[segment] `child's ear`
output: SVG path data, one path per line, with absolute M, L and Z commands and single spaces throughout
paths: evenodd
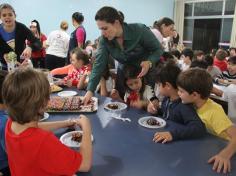
M 200 97 L 200 94 L 196 92 L 193 92 L 191 95 L 195 97 Z

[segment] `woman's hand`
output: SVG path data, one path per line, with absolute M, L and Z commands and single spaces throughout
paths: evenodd
M 150 61 L 143 61 L 142 63 L 141 61 L 140 67 L 141 65 L 142 69 L 138 76 L 138 78 L 140 78 L 146 75 L 148 72 L 150 68 Z
M 26 47 L 22 53 L 21 56 L 25 58 L 31 58 L 32 49 L 30 47 Z
M 90 91 L 87 91 L 84 97 L 83 102 L 86 106 L 91 99 L 93 95 L 94 94 Z

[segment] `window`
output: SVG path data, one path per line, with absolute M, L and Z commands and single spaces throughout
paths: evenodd
M 191 3 L 186 3 L 185 6 L 184 16 L 192 16 L 193 4 Z
M 193 34 L 194 26 L 194 20 L 192 19 L 185 19 L 184 22 L 184 31 L 183 38 L 185 46 L 190 47 L 192 47 Z
M 224 14 L 227 15 L 234 15 L 235 6 L 236 2 L 236 0 L 226 0 L 225 5 L 225 10 Z
M 221 37 L 219 38 L 221 38 L 220 42 L 227 43 L 231 42 L 230 41 L 231 33 L 232 29 L 233 19 L 231 18 L 224 18 L 226 19 L 222 19 L 221 33 Z
M 211 1 L 213 2 L 209 1 L 211 2 L 205 2 L 195 3 L 194 6 L 194 16 L 205 16 L 218 15 L 222 15 L 223 3 L 223 1 Z

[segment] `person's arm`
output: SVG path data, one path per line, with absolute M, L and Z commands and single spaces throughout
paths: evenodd
M 155 65 L 157 61 L 159 61 L 161 54 L 162 56 L 163 50 L 160 43 L 155 36 L 148 27 L 144 26 L 143 28 L 142 39 L 141 39 L 143 44 L 142 44 L 144 48 L 148 51 L 149 51 L 150 54 L 148 55 L 147 60 L 152 62 L 153 65 Z
M 37 51 L 41 49 L 42 47 L 42 45 L 39 39 L 35 37 L 33 33 L 32 33 L 30 29 L 28 29 L 25 25 L 21 24 L 23 25 L 23 29 L 26 35 L 26 39 L 31 42 L 30 43 L 29 47 L 34 51 Z
M 76 123 L 76 119 L 69 119 L 67 120 L 62 121 L 46 122 L 40 122 L 38 123 L 38 127 L 47 131 L 51 131 L 61 128 L 63 128 L 75 125 Z
M 86 116 L 82 115 L 80 115 L 80 126 L 83 132 L 83 135 L 81 143 L 79 152 L 81 153 L 83 159 L 79 168 L 79 171 L 84 172 L 88 172 L 90 169 L 92 165 L 92 149 L 91 132 L 91 126 L 89 120 Z
M 104 77 L 102 77 L 99 84 L 100 84 L 100 95 L 102 96 L 106 96 L 107 97 L 108 96 L 108 92 L 106 86 L 106 79 L 105 81 Z
M 99 45 L 99 47 L 96 54 L 96 58 L 94 63 L 93 66 L 92 71 L 90 76 L 88 85 L 87 90 L 92 92 L 93 93 L 95 91 L 98 84 L 101 79 L 103 71 L 105 70 L 108 64 L 108 53 L 107 49 L 105 45 L 105 42 L 103 38 L 101 38 Z
M 77 44 L 79 48 L 83 48 L 83 43 L 85 35 L 85 30 L 84 32 L 83 28 L 78 28 L 76 31 Z
M 88 76 L 86 72 L 85 74 L 81 76 L 79 81 L 77 85 L 77 87 L 79 90 L 84 89 L 87 85 L 88 82 L 86 80 L 87 76 Z
M 203 137 L 206 133 L 205 125 L 203 123 L 200 119 L 195 110 L 191 105 L 184 104 L 180 104 L 182 105 L 179 108 L 179 118 L 181 118 L 183 123 L 183 127 L 181 129 L 179 128 L 175 128 L 177 129 L 170 130 L 170 132 L 173 138 L 173 140 L 185 139 L 194 138 L 198 138 Z
M 209 159 L 208 162 L 210 163 L 214 163 L 213 166 L 213 170 L 217 171 L 219 174 L 223 169 L 223 173 L 227 174 L 226 173 L 231 171 L 231 165 L 230 160 L 232 156 L 236 153 L 236 128 L 234 125 L 225 130 L 230 139 L 228 145 L 222 150 L 217 154 Z
M 71 64 L 63 67 L 62 67 L 54 69 L 50 72 L 53 76 L 56 75 L 64 75 L 69 73 L 70 72 L 68 71 L 73 69 L 73 67 Z
M 163 50 L 160 43 L 155 36 L 148 27 L 144 26 L 143 25 L 142 31 L 142 35 L 141 39 L 142 45 L 145 49 L 145 50 L 149 52 L 149 54 L 145 60 L 141 62 L 140 67 L 141 65 L 142 69 L 138 77 L 142 77 L 146 75 L 151 67 L 155 66 L 158 61 L 159 61 L 161 56 L 163 52 Z
M 47 38 L 43 33 L 42 35 L 42 46 L 45 50 L 47 47 L 47 43 L 46 45 Z

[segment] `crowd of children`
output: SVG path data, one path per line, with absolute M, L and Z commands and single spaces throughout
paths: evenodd
M 200 50 L 194 51 L 188 47 L 180 51 L 176 49 L 176 44 L 175 49 L 164 53 L 157 65 L 145 60 L 141 62 L 140 67 L 134 64 L 128 64 L 122 67 L 123 80 L 121 81 L 124 88 L 124 96 L 113 86 L 120 80 L 116 80 L 116 72 L 110 73 L 110 64 L 106 63 L 107 67 L 101 78 L 99 87 L 101 96 L 108 96 L 119 101 L 122 101 L 134 108 L 142 109 L 154 115 L 162 116 L 163 119 L 173 121 L 183 126 L 170 131 L 156 132 L 153 137 L 153 141 L 164 143 L 192 138 L 199 138 L 205 135 L 207 131 L 212 134 L 229 141 L 226 147 L 217 154 L 210 158 L 208 162 L 213 164 L 213 170 L 226 173 L 231 171 L 231 167 L 230 160 L 236 152 L 236 128 L 224 111 L 221 106 L 210 99 L 210 94 L 214 93 L 221 96 L 222 92 L 213 86 L 213 83 L 225 85 L 236 84 L 236 48 L 230 48 L 229 54 L 223 49 L 218 49 L 215 54 L 211 53 L 206 55 Z M 50 93 L 48 80 L 42 72 L 22 66 L 23 67 L 9 73 L 2 71 L 0 74 L 0 89 L 2 93 L 0 95 L 0 134 L 1 138 L 0 153 L 0 174 L 7 175 L 24 175 L 27 167 L 27 175 L 63 175 L 72 175 L 78 171 L 87 171 L 91 168 L 92 160 L 91 127 L 88 118 L 82 115 L 77 119 L 70 119 L 65 121 L 47 122 L 39 122 L 43 117 L 44 112 L 48 102 Z M 71 49 L 69 54 L 70 64 L 63 67 L 53 69 L 49 72 L 54 76 L 63 75 L 63 79 L 57 83 L 68 87 L 74 87 L 86 90 L 94 61 L 94 54 L 98 46 L 89 42 L 85 43 L 85 36 L 79 47 Z M 51 131 L 60 128 L 73 126 L 78 125 L 83 131 L 83 136 L 79 152 L 74 151 L 62 144 L 58 140 Z M 30 26 L 35 34 L 28 39 L 28 45 L 37 44 L 37 38 L 41 38 L 41 46 L 46 39 L 41 33 L 38 21 L 33 19 Z M 148 73 L 148 69 L 152 69 L 156 81 L 155 86 L 148 84 L 147 79 L 143 76 Z M 15 10 L 10 6 L 4 6 L 0 11 L 1 20 L 6 23 L 3 16 L 3 11 L 8 11 L 14 17 L 13 21 L 15 22 Z M 40 59 L 35 57 L 34 66 L 39 67 L 44 67 L 44 63 L 35 61 L 43 61 L 40 55 Z M 27 56 L 31 54 L 31 48 L 21 49 L 21 53 Z M 174 29 L 174 22 L 170 20 L 169 31 L 168 35 Z M 145 28 L 146 35 L 152 39 L 152 34 Z M 65 61 L 65 51 L 62 58 Z M 156 40 L 150 40 L 155 44 Z M 106 66 L 100 61 L 103 67 Z M 139 75 L 144 72 L 145 74 L 141 76 Z M 37 51 L 34 56 L 38 56 Z M 42 57 L 46 57 L 44 52 Z M 82 14 L 75 13 L 77 16 Z M 7 47 L 8 51 L 12 50 Z

